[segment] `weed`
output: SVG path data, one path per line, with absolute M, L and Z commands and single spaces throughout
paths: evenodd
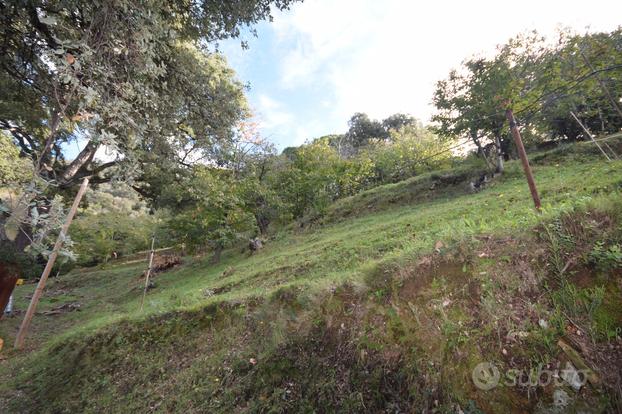
M 554 276 L 561 282 L 564 278 L 564 273 L 566 270 L 566 252 L 571 251 L 574 247 L 574 241 L 571 235 L 565 233 L 561 219 L 557 218 L 550 223 L 548 223 L 543 226 L 548 244 L 549 256 L 549 264 L 553 267 Z
M 598 270 L 606 271 L 621 267 L 622 265 L 622 248 L 617 244 L 613 244 L 606 248 L 603 241 L 598 241 L 594 246 L 592 250 L 589 254 L 589 262 L 595 265 Z

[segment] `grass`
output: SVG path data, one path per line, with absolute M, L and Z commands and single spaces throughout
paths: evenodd
M 233 249 L 225 253 L 219 265 L 209 265 L 209 258 L 186 257 L 181 267 L 155 277 L 157 287 L 148 293 L 144 313 L 139 313 L 143 264 L 109 265 L 96 269 L 76 270 L 51 281 L 38 310 L 42 312 L 68 302 L 80 302 L 81 310 L 53 316 L 36 315 L 26 355 L 5 349 L 7 359 L 0 369 L 4 378 L 17 372 L 18 381 L 2 381 L 3 401 L 9 411 L 89 412 L 158 411 L 222 412 L 239 411 L 305 411 L 324 406 L 347 411 L 407 410 L 436 403 L 495 411 L 534 404 L 523 392 L 494 391 L 494 399 L 478 394 L 464 377 L 476 360 L 493 355 L 500 364 L 534 364 L 556 360 L 556 339 L 565 333 L 564 313 L 581 297 L 590 312 L 573 311 L 571 317 L 583 326 L 598 316 L 593 328 L 594 343 L 615 339 L 622 317 L 610 308 L 620 293 L 614 281 L 591 267 L 590 274 L 601 274 L 579 290 L 555 285 L 560 264 L 581 249 L 563 244 L 556 234 L 546 239 L 537 227 L 575 213 L 580 235 L 568 222 L 560 227 L 590 250 L 598 233 L 588 235 L 592 211 L 602 211 L 615 223 L 622 180 L 622 161 L 604 162 L 587 146 L 574 146 L 533 156 L 534 172 L 544 206 L 542 214 L 536 214 L 518 162 L 508 162 L 506 173 L 475 195 L 467 191 L 468 179 L 478 170 L 465 167 L 376 188 L 336 202 L 323 217 L 306 228 L 278 232 L 259 253 L 251 256 Z M 20 318 L 3 319 L 0 334 L 8 344 L 13 340 Z M 16 309 L 25 309 L 33 284 L 16 290 Z M 599 249 L 609 249 L 619 230 L 615 224 L 600 233 L 610 235 Z M 559 323 L 544 330 L 536 324 L 541 317 Z M 550 303 L 536 297 L 554 289 Z M 518 339 L 510 345 L 504 342 L 508 336 Z M 506 361 L 503 348 L 514 358 Z M 261 363 L 249 364 L 250 358 L 260 359 Z

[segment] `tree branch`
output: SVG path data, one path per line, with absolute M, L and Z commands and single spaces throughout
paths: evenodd
M 59 45 L 54 38 L 48 27 L 43 23 L 39 19 L 38 13 L 36 7 L 30 6 L 28 10 L 29 19 L 34 28 L 41 34 L 48 45 L 51 49 L 55 49 L 59 47 Z
M 75 159 L 74 159 L 60 176 L 59 180 L 61 185 L 65 186 L 66 184 L 74 180 L 75 175 L 83 168 L 88 168 L 88 166 L 92 161 L 95 153 L 100 145 L 94 143 L 91 139 Z

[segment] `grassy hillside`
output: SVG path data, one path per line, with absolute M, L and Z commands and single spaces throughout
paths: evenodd
M 527 372 L 545 368 L 553 370 L 574 359 L 557 344 L 560 338 L 577 350 L 583 362 L 597 373 L 599 380 L 576 391 L 564 383 L 567 407 L 600 412 L 620 405 L 622 297 L 620 244 L 622 240 L 622 161 L 603 162 L 591 146 L 577 145 L 533 156 L 534 171 L 544 205 L 543 214 L 536 214 L 518 162 L 508 162 L 507 172 L 476 194 L 468 192 L 468 179 L 479 172 L 468 166 L 376 188 L 336 202 L 325 215 L 276 234 L 259 253 L 251 256 L 236 249 L 227 252 L 219 265 L 209 265 L 209 258 L 185 257 L 183 266 L 156 276 L 156 287 L 148 292 L 144 313 L 139 313 L 143 263 L 77 270 L 51 281 L 38 311 L 45 313 L 67 303 L 79 304 L 79 310 L 36 316 L 26 354 L 3 349 L 0 407 L 6 412 L 332 412 L 407 412 L 413 409 L 446 412 L 482 412 L 548 410 L 561 394 L 556 388 L 525 385 L 498 387 L 486 392 L 475 387 L 470 375 L 478 362 L 491 361 L 504 373 L 511 368 Z M 22 315 L 0 321 L 0 337 L 11 344 Z M 33 284 L 18 288 L 16 308 L 25 309 Z

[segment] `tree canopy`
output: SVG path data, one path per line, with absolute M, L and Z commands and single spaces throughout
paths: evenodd
M 1 1 L 0 37 L 5 40 L 1 44 L 0 103 L 0 127 L 10 132 L 22 153 L 37 163 L 44 177 L 62 187 L 70 186 L 83 176 L 92 175 L 98 180 L 108 180 L 99 174 L 111 166 L 124 163 L 128 169 L 165 158 L 167 162 L 184 163 L 190 151 L 205 156 L 214 151 L 219 142 L 228 138 L 232 127 L 247 114 L 242 86 L 219 54 L 208 51 L 207 44 L 239 33 L 240 26 L 249 25 L 269 16 L 270 5 L 285 9 L 291 1 L 249 1 L 230 3 L 171 1 L 107 1 L 99 2 L 69 1 L 35 2 Z M 83 150 L 73 159 L 66 161 L 64 147 L 77 141 L 83 144 Z M 94 155 L 103 145 L 114 153 L 115 159 L 106 163 L 97 162 Z
M 10 135 L 21 156 L 32 160 L 35 175 L 20 208 L 15 209 L 3 222 L 11 223 L 11 231 L 1 236 L 11 238 L 34 229 L 30 221 L 32 209 L 45 209 L 45 200 L 60 192 L 70 190 L 85 176 L 95 183 L 107 182 L 118 176 L 141 183 L 156 175 L 155 170 L 172 173 L 197 161 L 213 160 L 232 137 L 234 127 L 248 115 L 243 86 L 220 54 L 213 51 L 215 41 L 239 35 L 240 30 L 270 16 L 271 7 L 284 10 L 292 0 L 248 0 L 232 2 L 151 0 L 143 2 L 123 1 L 30 1 L 1 0 L 0 8 L 0 128 Z M 76 156 L 68 156 L 68 148 L 81 147 Z M 95 156 L 104 148 L 109 155 L 103 159 Z M 16 222 L 22 223 L 23 232 L 13 232 Z M 136 185 L 138 189 L 148 190 L 149 185 Z
M 570 111 L 577 113 L 592 131 L 613 132 L 622 128 L 622 112 L 619 112 L 620 88 L 616 88 L 622 78 L 622 63 L 620 59 L 622 47 L 622 29 L 608 33 L 598 33 L 583 35 L 561 32 L 555 44 L 534 32 L 526 33 L 511 39 L 499 48 L 496 55 L 490 58 L 474 57 L 466 60 L 461 68 L 451 71 L 447 78 L 438 82 L 433 99 L 437 112 L 432 118 L 440 135 L 460 139 L 470 139 L 482 154 L 484 144 L 491 143 L 497 146 L 499 151 L 508 152 L 510 139 L 503 110 L 510 105 L 517 113 L 527 141 L 538 142 L 557 139 L 574 140 L 585 136 L 581 128 L 571 116 Z

